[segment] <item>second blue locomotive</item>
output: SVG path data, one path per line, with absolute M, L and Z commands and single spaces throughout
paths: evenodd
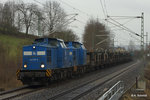
M 42 83 L 45 81 L 49 81 L 61 79 L 72 76 L 76 71 L 82 69 L 79 67 L 86 65 L 86 54 L 87 52 L 83 45 L 84 44 L 82 44 L 78 42 L 65 42 L 64 44 L 64 41 L 60 39 L 50 38 L 42 38 L 38 39 L 35 39 L 34 43 L 32 45 L 24 46 L 23 49 L 23 65 L 21 69 L 17 71 L 17 73 L 18 79 L 22 81 L 24 85 L 25 84 Z

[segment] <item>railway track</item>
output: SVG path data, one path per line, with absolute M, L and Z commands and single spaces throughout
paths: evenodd
M 119 77 L 130 70 L 130 69 L 134 68 L 132 67 L 139 63 L 139 61 L 135 63 L 125 68 L 124 68 L 121 70 L 105 76 L 103 78 L 99 77 L 88 82 L 80 85 L 76 87 L 69 89 L 65 91 L 62 91 L 62 92 L 55 95 L 47 99 L 50 100 L 77 100 L 86 95 L 97 88 L 106 83 L 110 81 L 114 80 L 114 79 Z
M 76 100 L 86 95 L 97 88 L 98 87 L 104 84 L 105 83 L 110 81 L 117 77 L 118 77 L 123 74 L 125 73 L 135 65 L 140 62 L 137 62 L 129 66 L 111 74 L 106 75 L 102 76 L 104 77 L 100 76 L 94 79 L 90 79 L 90 81 L 82 83 L 81 84 L 76 86 L 72 88 L 66 89 L 60 92 L 55 94 L 52 96 L 48 97 L 48 100 Z M 12 99 L 21 98 L 25 95 L 36 92 L 37 91 L 43 89 L 45 89 L 45 87 L 42 87 L 32 88 L 32 86 L 22 86 L 24 87 L 17 88 L 10 91 L 5 91 L 0 93 L 0 100 L 7 100 Z
M 42 88 L 40 87 L 34 87 L 26 85 L 12 90 L 6 91 L 0 93 L 0 100 L 7 100 L 12 99 L 17 97 L 22 96 L 26 94 L 34 92 Z

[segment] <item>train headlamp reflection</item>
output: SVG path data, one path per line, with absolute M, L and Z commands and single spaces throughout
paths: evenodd
M 44 68 L 46 66 L 43 64 L 41 64 L 41 68 Z
M 24 68 L 27 68 L 27 65 L 25 63 Z

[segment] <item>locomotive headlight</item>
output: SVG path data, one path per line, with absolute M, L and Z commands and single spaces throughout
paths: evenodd
M 27 68 L 27 65 L 25 63 L 24 68 Z
M 41 68 L 44 68 L 46 66 L 43 64 L 41 64 Z
M 33 46 L 33 50 L 34 49 L 37 47 Z

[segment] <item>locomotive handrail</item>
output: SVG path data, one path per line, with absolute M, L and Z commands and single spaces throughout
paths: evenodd
M 99 100 L 117 100 L 121 97 L 124 92 L 124 82 L 123 81 L 119 81 L 113 86 L 98 99 Z

